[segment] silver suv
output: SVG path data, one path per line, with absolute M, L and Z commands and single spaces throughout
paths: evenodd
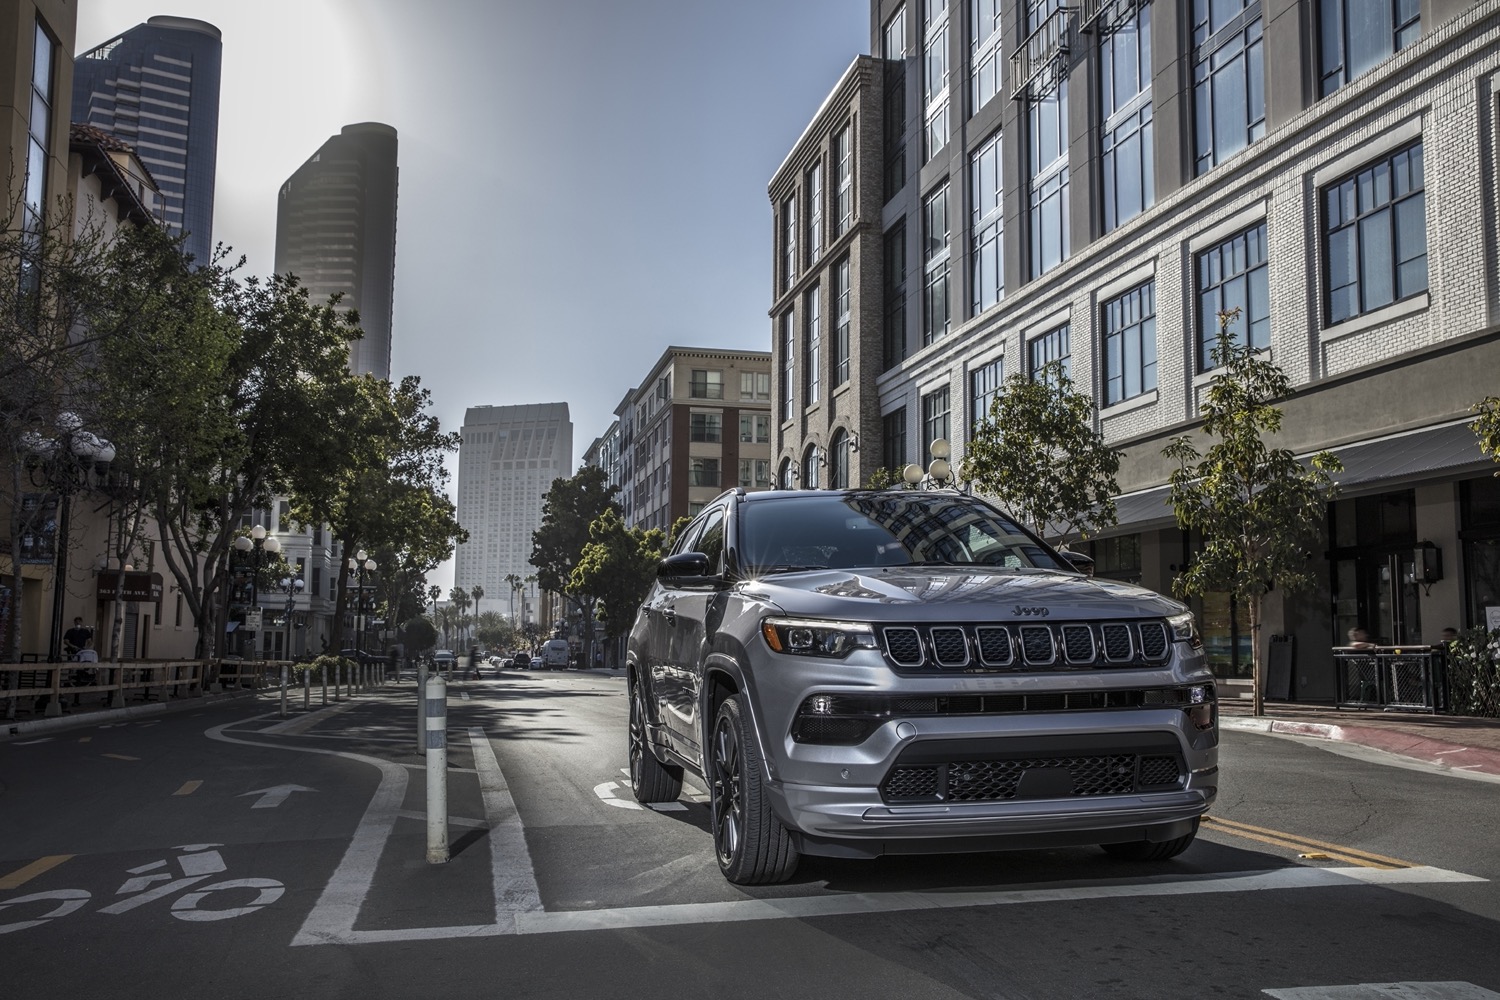
M 637 616 L 628 648 L 630 774 L 636 800 L 647 803 L 676 800 L 685 768 L 703 777 L 710 791 L 714 845 L 725 878 L 744 885 L 789 879 L 801 854 L 864 858 L 890 853 L 970 852 L 1067 844 L 1098 844 L 1111 855 L 1140 860 L 1167 859 L 1187 849 L 1217 791 L 1217 698 L 1190 612 L 1179 603 L 1134 585 L 1088 577 L 1014 521 L 979 499 L 949 491 L 871 490 L 746 493 L 740 489 L 718 497 L 683 532 Z

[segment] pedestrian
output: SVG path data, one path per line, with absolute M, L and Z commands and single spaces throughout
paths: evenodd
M 71 685 L 76 688 L 91 687 L 95 684 L 97 676 L 97 666 L 77 667 L 72 673 Z M 83 645 L 72 654 L 71 658 L 74 662 L 92 664 L 96 664 L 100 661 L 97 653 L 92 647 L 92 634 L 83 640 Z M 80 695 L 75 692 L 73 699 L 73 705 L 78 706 L 80 702 Z
M 82 617 L 75 616 L 73 624 L 63 635 L 64 654 L 70 659 L 93 638 L 93 629 L 85 626 Z
M 1452 627 L 1447 627 L 1442 630 L 1441 635 L 1441 644 L 1445 646 L 1449 646 L 1459 638 L 1458 631 Z
M 1355 626 L 1348 631 L 1348 647 L 1356 649 L 1376 649 L 1376 644 L 1371 641 L 1365 628 L 1361 626 Z

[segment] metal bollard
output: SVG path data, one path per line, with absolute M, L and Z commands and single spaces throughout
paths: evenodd
M 320 668 L 320 673 L 322 700 L 322 706 L 326 707 L 329 703 L 328 684 L 328 668 L 326 660 Z
M 446 685 L 441 676 L 433 675 L 425 685 L 425 731 L 427 798 L 427 862 L 431 864 L 446 863 L 449 859 L 449 849 L 447 825 L 447 730 Z
M 304 665 L 304 669 L 302 670 L 304 711 L 310 710 L 310 665 Z
M 417 668 L 416 689 L 417 695 L 416 704 L 417 708 L 416 735 L 417 753 L 424 753 L 426 744 L 425 701 L 426 683 L 429 675 L 424 661 L 420 661 Z
M 288 695 L 289 667 L 284 661 L 281 666 L 279 713 L 280 717 L 286 717 L 288 710 Z

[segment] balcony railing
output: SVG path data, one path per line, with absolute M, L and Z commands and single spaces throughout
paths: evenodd
M 1135 14 L 1142 0 L 1078 0 L 1078 26 L 1080 31 L 1096 30 L 1100 35 L 1107 35 Z
M 1052 11 L 1025 40 L 1011 56 L 1011 99 L 1027 99 L 1034 100 L 1046 95 L 1059 81 L 1064 60 L 1068 53 L 1075 10 L 1069 6 L 1060 6 Z

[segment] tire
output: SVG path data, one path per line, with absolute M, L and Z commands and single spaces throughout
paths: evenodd
M 677 800 L 681 792 L 683 773 L 681 768 L 663 764 L 656 757 L 650 746 L 647 731 L 644 695 L 641 684 L 637 681 L 630 684 L 630 708 L 628 734 L 630 775 L 632 791 L 637 802 L 644 803 L 672 802 Z
M 1167 860 L 1183 853 L 1193 842 L 1199 827 L 1199 820 L 1195 818 L 1191 829 L 1188 833 L 1173 839 L 1159 842 L 1141 841 L 1100 845 L 1101 849 L 1111 857 L 1128 861 L 1143 862 Z
M 788 833 L 771 811 L 762 776 L 762 763 L 754 734 L 747 732 L 739 695 L 730 696 L 721 704 L 714 723 L 708 771 L 711 799 L 711 824 L 715 849 L 721 871 L 729 882 L 745 885 L 779 883 L 792 877 L 800 857 Z

